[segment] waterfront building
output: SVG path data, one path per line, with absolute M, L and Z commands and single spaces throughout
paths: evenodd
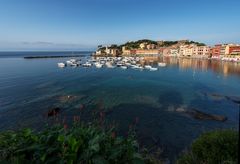
M 177 48 L 171 48 L 170 51 L 170 56 L 174 57 L 178 57 L 179 55 L 179 49 Z
M 193 46 L 195 45 L 184 45 L 180 46 L 180 56 L 187 57 L 191 57 L 193 54 Z
M 240 55 L 240 45 L 232 44 L 228 44 L 226 47 L 225 51 L 225 55 Z
M 122 55 L 131 55 L 131 50 L 126 49 L 126 47 L 124 45 L 122 48 Z
M 215 45 L 215 46 L 211 48 L 211 53 L 212 57 L 217 58 L 221 57 L 220 56 L 221 46 L 221 44 L 219 44 Z
M 163 56 L 170 56 L 170 52 L 171 54 L 170 49 L 171 48 L 163 48 L 162 53 Z
M 158 49 L 136 49 L 131 51 L 132 54 L 141 55 L 159 55 L 160 53 Z
M 210 47 L 206 46 L 194 46 L 192 47 L 193 49 L 193 54 L 191 54 L 195 57 L 201 58 L 204 57 L 208 57 L 210 54 Z

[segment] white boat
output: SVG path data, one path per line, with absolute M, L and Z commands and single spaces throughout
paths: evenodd
M 79 65 L 76 63 L 71 63 L 70 66 L 77 67 Z
M 146 70 L 147 69 L 151 69 L 153 67 L 150 65 L 145 65 Z
M 102 64 L 98 63 L 94 65 L 97 67 L 95 68 L 102 68 Z
M 62 68 L 66 66 L 66 64 L 64 63 L 58 63 L 58 67 L 61 67 Z
M 127 69 L 127 66 L 121 66 L 122 69 Z
M 85 67 L 90 67 L 92 64 L 88 62 L 87 62 L 82 65 Z
M 157 68 L 153 68 L 153 67 L 148 70 L 153 71 L 157 71 L 159 69 Z
M 164 67 L 166 66 L 166 63 L 161 62 L 157 64 L 159 65 L 157 66 Z
M 111 62 L 106 62 L 106 66 L 109 68 L 114 68 L 114 67 Z

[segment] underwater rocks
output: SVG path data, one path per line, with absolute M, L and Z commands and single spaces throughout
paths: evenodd
M 229 96 L 225 96 L 227 100 L 233 101 L 232 102 L 237 104 L 240 105 L 240 97 Z
M 64 103 L 75 100 L 77 97 L 78 96 L 68 95 L 66 96 L 62 96 L 58 97 L 59 101 L 62 103 Z
M 215 93 L 205 93 L 203 94 L 212 100 L 219 101 L 219 100 L 223 100 L 226 98 L 224 97 L 226 96 Z
M 50 109 L 47 114 L 47 117 L 50 117 L 58 115 L 60 112 L 60 108 L 59 107 L 55 107 L 55 108 Z
M 58 97 L 58 99 L 61 103 L 65 103 L 70 102 L 77 100 L 80 100 L 87 97 L 86 95 L 77 95 L 79 96 L 73 95 L 66 95 Z
M 223 122 L 227 120 L 227 117 L 226 116 L 211 114 L 205 113 L 195 109 L 190 110 L 186 111 L 186 114 L 188 114 L 194 118 L 196 119 L 203 120 L 210 120 L 221 121 Z
M 240 97 L 232 96 L 227 96 L 215 93 L 204 93 L 205 96 L 213 100 L 218 101 L 223 100 L 227 100 L 239 105 L 240 105 Z
M 191 117 L 195 119 L 202 120 L 210 120 L 219 121 L 223 122 L 227 120 L 227 117 L 225 116 L 220 115 L 210 114 L 200 111 L 196 109 L 189 109 L 184 107 L 181 107 L 177 108 L 173 110 L 172 109 L 167 111 L 173 111 L 181 113 L 186 114 Z

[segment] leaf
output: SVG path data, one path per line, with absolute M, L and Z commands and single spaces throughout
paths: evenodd
M 57 139 L 59 142 L 63 143 L 65 139 L 64 135 L 59 135 Z
M 100 149 L 100 147 L 98 143 L 97 143 L 93 145 L 91 145 L 90 149 L 96 151 L 94 152 L 98 152 Z
M 31 133 L 32 132 L 31 129 L 27 128 L 28 129 L 24 129 L 23 132 L 24 137 L 28 137 Z

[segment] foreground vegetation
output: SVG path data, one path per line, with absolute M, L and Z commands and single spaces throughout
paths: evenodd
M 132 135 L 130 135 L 126 138 L 116 137 L 115 133 L 112 128 L 107 131 L 96 125 L 78 123 L 69 128 L 62 126 L 57 126 L 45 129 L 43 132 L 35 133 L 29 129 L 25 129 L 18 132 L 5 132 L 0 134 L 0 162 L 13 163 L 90 163 L 144 163 L 145 159 L 138 152 L 138 146 Z
M 51 127 L 46 127 L 42 132 L 35 132 L 30 129 L 26 129 L 15 132 L 13 131 L 9 131 L 0 133 L 0 163 L 60 163 L 107 164 L 119 164 L 125 164 L 158 163 L 163 163 L 158 159 L 157 159 L 152 155 L 148 155 L 147 151 L 140 151 L 137 143 L 132 132 L 125 139 L 116 135 L 114 128 L 110 128 L 107 130 L 100 124 L 88 124 L 77 122 L 75 122 L 73 126 L 69 128 L 65 125 L 59 125 Z M 176 163 L 185 164 L 237 163 L 238 153 L 238 132 L 231 130 L 224 130 L 222 131 L 216 131 L 205 133 L 196 140 L 193 143 L 190 150 L 182 155 Z
M 233 130 L 218 130 L 216 131 L 208 132 L 204 134 L 203 134 L 197 139 L 193 142 L 189 151 L 182 155 L 178 161 L 179 164 L 237 164 L 238 162 L 238 154 L 239 138 L 239 133 Z

